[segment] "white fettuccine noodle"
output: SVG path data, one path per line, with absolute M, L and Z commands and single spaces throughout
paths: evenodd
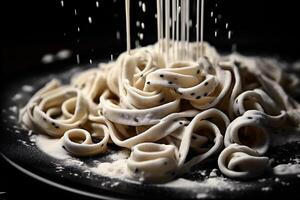
M 252 58 L 234 54 L 226 56 L 219 55 L 215 49 L 208 44 L 204 43 L 204 57 L 197 58 L 195 53 L 200 44 L 190 43 L 189 51 L 176 47 L 176 52 L 186 56 L 170 55 L 167 61 L 165 54 L 158 51 L 158 44 L 150 46 L 132 50 L 130 54 L 124 53 L 119 56 L 117 60 L 109 63 L 101 63 L 98 68 L 89 69 L 76 74 L 71 79 L 70 84 L 64 86 L 57 80 L 53 80 L 47 84 L 34 95 L 20 113 L 20 120 L 27 128 L 61 139 L 61 146 L 73 156 L 90 156 L 106 152 L 110 145 L 114 145 L 131 150 L 131 154 L 127 161 L 127 168 L 130 173 L 131 178 L 146 182 L 165 182 L 190 171 L 192 167 L 199 165 L 208 158 L 218 157 L 218 165 L 222 173 L 227 176 L 233 178 L 247 179 L 259 176 L 269 167 L 268 158 L 264 156 L 268 149 L 273 136 L 273 129 L 291 126 L 299 126 L 300 117 L 300 105 L 285 91 L 291 91 L 298 85 L 299 81 L 295 76 L 285 73 L 278 63 L 265 59 Z M 170 43 L 170 53 L 176 46 Z

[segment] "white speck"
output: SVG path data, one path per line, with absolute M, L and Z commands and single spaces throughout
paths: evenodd
M 144 35 L 145 34 L 141 33 L 139 35 L 140 40 L 143 40 L 144 39 Z
M 213 11 L 211 11 L 211 17 L 215 16 L 214 15 Z
M 142 7 L 142 1 L 139 1 L 138 3 L 139 7 Z
M 227 22 L 225 25 L 226 30 L 227 29 L 228 29 L 229 24 Z
M 271 190 L 271 188 L 269 187 L 262 187 L 261 190 L 266 192 Z
M 146 4 L 144 2 L 142 5 L 142 11 L 145 12 L 146 12 Z
M 119 182 L 115 182 L 111 184 L 111 187 L 115 187 L 119 185 L 121 183 Z
M 139 40 L 135 40 L 135 45 L 136 47 L 140 47 L 140 43 Z
M 116 35 L 117 40 L 120 40 L 120 31 L 118 31 L 117 30 Z
M 232 33 L 231 31 L 228 31 L 228 39 L 231 39 Z
M 198 193 L 196 196 L 197 199 L 205 199 L 209 196 L 205 193 Z
M 17 113 L 18 109 L 17 106 L 11 106 L 13 107 L 9 107 L 9 110 L 15 113 Z
M 15 130 L 15 133 L 22 133 L 18 130 Z
M 216 25 L 218 21 L 218 18 L 215 18 L 214 22 L 215 22 Z
M 145 25 L 142 21 L 141 26 L 141 28 L 144 29 L 145 27 Z
M 45 64 L 48 64 L 54 61 L 55 60 L 55 56 L 51 54 L 46 54 L 41 58 L 41 62 Z
M 267 180 L 264 178 L 260 179 L 259 178 L 258 182 L 265 182 Z
M 99 8 L 99 3 L 100 2 L 96 1 L 96 7 Z
M 61 0 L 60 4 L 61 2 L 61 7 L 64 7 L 64 1 L 62 0 Z
M 215 29 L 214 36 L 217 37 L 218 33 L 217 29 L 216 31 Z
M 56 55 L 57 59 L 62 60 L 69 58 L 72 54 L 71 50 L 65 49 L 61 49 L 63 50 L 58 51 Z
M 80 27 L 77 27 L 77 31 L 80 32 Z
M 220 13 L 217 17 L 219 18 L 217 19 L 221 19 L 222 17 L 222 15 Z
M 76 55 L 77 63 L 78 64 L 80 64 L 80 55 L 78 54 Z
M 78 174 L 76 173 L 74 173 L 74 176 L 78 176 Z
M 113 55 L 112 53 L 111 55 L 111 61 L 113 61 L 114 60 Z
M 17 95 L 16 93 L 12 99 L 14 101 L 20 100 L 23 96 L 21 94 L 17 93 Z
M 31 92 L 35 89 L 31 86 L 29 85 L 23 85 L 22 88 L 23 91 L 26 92 Z
M 136 21 L 136 26 L 139 27 L 140 27 L 140 21 Z
M 275 179 L 275 182 L 279 182 L 280 180 L 277 176 Z
M 88 20 L 91 25 L 92 22 L 92 18 L 90 17 L 88 17 Z
M 76 17 L 77 15 L 78 14 L 76 9 L 74 9 L 74 13 Z

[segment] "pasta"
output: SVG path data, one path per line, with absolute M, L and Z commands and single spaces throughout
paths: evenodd
M 61 144 L 72 156 L 90 156 L 106 152 L 110 145 L 114 145 L 131 150 L 130 156 L 127 160 L 127 168 L 132 179 L 148 182 L 164 182 L 175 178 L 191 170 L 194 166 L 199 165 L 208 158 L 218 157 L 218 165 L 221 172 L 225 175 L 232 178 L 243 179 L 255 178 L 264 172 L 269 166 L 269 158 L 264 156 L 270 145 L 274 128 L 299 126 L 300 106 L 286 91 L 291 91 L 298 86 L 298 79 L 267 60 L 250 58 L 235 54 L 223 56 L 218 54 L 216 50 L 208 44 L 204 45 L 204 56 L 197 58 L 194 50 L 199 47 L 199 43 L 190 43 L 189 51 L 184 52 L 186 59 L 168 58 L 157 49 L 159 44 L 132 50 L 130 54 L 124 53 L 119 56 L 117 60 L 109 63 L 101 63 L 98 68 L 90 69 L 79 73 L 72 77 L 69 85 L 63 85 L 57 80 L 52 80 L 34 95 L 20 113 L 20 120 L 26 127 L 56 138 L 61 138 Z M 270 65 L 275 70 L 267 70 Z M 187 49 L 178 49 L 181 53 Z M 170 52 L 174 48 L 171 43 Z

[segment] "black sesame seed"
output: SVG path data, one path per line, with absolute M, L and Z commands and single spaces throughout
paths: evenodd
M 143 77 L 143 74 L 141 74 L 140 77 Z
M 194 139 L 197 139 L 196 136 L 195 137 L 193 134 L 192 139 L 196 140 Z
M 208 82 L 204 82 L 206 83 L 203 85 L 207 86 L 208 84 Z
M 246 117 L 249 119 L 254 119 L 251 117 Z
M 196 99 L 200 99 L 201 97 L 202 96 L 197 96 Z
M 43 117 L 43 120 L 46 121 L 46 118 Z
M 173 82 L 171 81 L 167 82 L 170 84 L 173 84 Z
M 200 72 L 199 68 L 197 71 L 197 74 L 201 73 Z
M 194 93 L 189 94 L 192 96 L 196 94 Z
M 160 101 L 160 103 L 163 103 L 165 100 L 165 98 L 162 98 Z
M 236 99 L 236 103 L 238 103 L 238 99 Z
M 188 126 L 190 124 L 186 124 L 183 126 Z
M 178 123 L 182 125 L 183 123 L 184 122 L 180 122 Z
M 134 172 L 137 173 L 138 173 L 139 169 L 137 167 Z
M 66 148 L 63 144 L 62 148 L 66 150 Z
M 167 162 L 164 162 L 164 165 L 167 165 Z
M 54 122 L 50 123 L 54 126 L 56 126 L 56 124 Z
M 162 78 L 165 76 L 162 74 L 159 76 Z
M 203 96 L 207 96 L 209 94 L 205 93 L 204 92 Z
M 150 81 L 148 81 L 147 83 L 149 86 L 150 82 Z
M 81 89 L 83 89 L 86 85 L 84 82 L 81 86 Z
M 137 118 L 134 118 L 135 123 L 136 122 L 139 122 Z
M 105 144 L 101 144 L 101 147 L 105 146 L 103 145 Z
M 56 130 L 57 129 L 61 128 L 59 126 L 55 126 Z
M 171 174 L 173 177 L 175 174 L 174 170 Z

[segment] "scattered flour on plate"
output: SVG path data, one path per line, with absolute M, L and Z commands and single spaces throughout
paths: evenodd
M 110 162 L 106 162 L 100 163 L 96 166 L 98 167 L 91 168 L 91 171 L 97 174 L 108 177 L 113 178 L 117 178 L 121 179 L 128 178 L 129 176 L 129 172 L 127 168 L 127 159 L 123 159 L 125 158 Z
M 67 151 L 62 148 L 62 141 L 59 139 L 53 139 L 47 136 L 43 135 L 38 135 L 36 138 L 36 143 L 37 147 L 45 153 L 57 159 L 63 159 L 72 158 L 68 153 Z
M 109 155 L 108 158 L 112 160 L 112 161 L 116 161 L 120 159 L 127 159 L 130 155 L 130 151 L 126 149 L 118 151 L 117 152 Z

